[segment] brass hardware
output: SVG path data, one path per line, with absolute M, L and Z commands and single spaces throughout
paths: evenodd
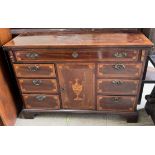
M 77 58 L 79 55 L 77 52 L 73 52 L 72 55 L 73 58 Z
M 38 57 L 40 55 L 37 53 L 31 52 L 33 53 L 27 53 L 26 56 L 28 58 L 34 59 Z
M 119 97 L 114 97 L 112 98 L 113 102 L 118 103 L 119 102 L 121 98 Z
M 39 95 L 35 97 L 37 98 L 36 99 L 39 101 L 43 101 L 46 97 L 45 95 Z
M 119 80 L 116 80 L 112 81 L 112 83 L 113 84 L 117 86 L 121 85 L 122 83 L 123 85 L 123 82 Z
M 119 71 L 124 70 L 126 68 L 124 64 L 117 64 L 113 66 L 113 68 Z
M 32 83 L 37 86 L 41 86 L 39 85 L 43 82 L 40 80 L 33 80 Z
M 35 72 L 39 70 L 39 66 L 35 65 L 36 66 L 28 66 L 29 71 L 31 72 Z
M 114 52 L 114 57 L 118 58 L 122 58 L 127 57 L 127 53 L 123 52 L 123 53 L 116 52 L 115 54 Z

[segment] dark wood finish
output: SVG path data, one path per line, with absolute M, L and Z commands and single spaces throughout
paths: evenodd
M 22 78 L 22 77 L 25 78 L 39 78 L 37 77 L 44 78 L 49 78 L 56 77 L 55 72 L 54 64 L 14 64 L 13 67 L 14 65 L 14 69 L 17 77 Z
M 82 64 L 84 63 L 73 64 L 75 63 L 70 64 L 66 63 L 68 64 L 58 64 L 57 66 L 58 70 L 58 74 L 59 78 L 62 101 L 62 108 L 67 109 L 95 109 L 95 72 L 94 74 L 95 68 L 95 64 L 90 63 L 88 64 L 89 63 Z
M 97 110 L 103 110 L 107 111 L 105 110 L 116 111 L 128 111 L 128 112 L 136 110 L 135 109 L 136 101 L 136 97 L 132 96 L 106 96 L 98 95 L 97 98 Z
M 11 79 L 10 76 L 7 63 L 6 62 L 4 54 L 2 49 L 1 46 L 11 39 L 10 29 L 1 29 L 0 27 L 0 123 L 1 121 L 0 125 L 14 125 L 16 120 L 17 114 L 14 97 L 13 95 Z
M 69 49 L 54 49 L 50 50 L 40 49 L 28 49 L 24 51 L 25 50 L 14 51 L 15 57 L 18 63 L 19 62 L 43 62 L 49 62 L 53 61 L 57 62 L 66 61 L 138 61 L 139 51 L 134 49 L 116 48 L 97 48 L 75 49 L 71 49 L 67 48 Z
M 138 121 L 139 115 L 138 117 L 138 112 L 133 113 L 132 115 L 128 115 L 127 118 L 127 122 L 130 123 L 137 123 Z
M 136 95 L 138 90 L 139 82 L 138 80 L 126 80 L 122 79 L 124 80 L 116 79 L 98 79 L 97 82 L 97 92 L 101 94 L 110 95 L 112 94 L 117 95 Z
M 126 116 L 128 122 L 138 121 L 138 116 L 136 108 L 140 93 L 140 88 L 145 69 L 146 59 L 148 51 L 153 45 L 142 33 L 138 32 L 125 33 L 119 32 L 115 33 L 109 32 L 95 32 L 89 31 L 85 33 L 82 33 L 78 31 L 72 32 L 58 32 L 50 32 L 42 33 L 44 32 L 28 33 L 22 34 L 6 44 L 3 48 L 7 51 L 11 61 L 12 65 L 16 66 L 21 65 L 40 65 L 45 64 L 49 66 L 54 63 L 55 69 L 55 77 L 49 77 L 49 72 L 45 74 L 45 71 L 38 73 L 25 75 L 25 69 L 21 69 L 22 77 L 17 74 L 17 69 L 14 68 L 19 87 L 21 87 L 21 94 L 24 96 L 30 94 L 28 98 L 30 105 L 35 106 L 28 109 L 23 108 L 21 117 L 28 118 L 33 118 L 36 114 L 44 112 L 82 112 L 86 113 L 90 112 L 95 113 L 114 113 Z M 39 103 L 34 101 L 33 97 L 37 94 L 41 94 L 43 96 L 38 99 L 44 99 L 43 95 L 58 95 L 60 99 L 60 109 L 56 110 L 37 107 Z M 58 85 L 55 92 L 51 90 L 53 89 L 51 80 L 54 80 L 55 85 Z M 120 98 L 119 104 L 114 104 L 111 98 L 115 98 L 117 103 L 117 98 Z M 33 82 L 33 80 L 44 80 L 41 82 Z M 42 105 L 48 106 L 46 102 Z M 24 87 L 26 91 L 22 91 Z M 39 71 L 35 68 L 34 70 Z
M 57 83 L 55 79 L 19 79 L 19 83 L 22 93 L 57 93 L 58 91 L 57 87 Z
M 28 109 L 60 109 L 60 105 L 59 96 L 57 95 L 52 95 L 36 94 L 31 95 L 27 94 L 23 94 L 24 104 L 25 102 L 25 107 Z
M 120 77 L 121 78 L 139 78 L 141 74 L 142 64 L 143 63 L 130 63 L 118 62 L 120 63 L 114 62 L 116 63 L 106 63 L 98 64 L 98 77 L 101 78 L 107 78 L 111 77 L 112 79 L 112 77 L 116 78 Z

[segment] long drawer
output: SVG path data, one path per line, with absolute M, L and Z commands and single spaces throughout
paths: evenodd
M 136 98 L 135 96 L 104 96 L 98 95 L 97 98 L 97 110 L 101 110 L 114 111 L 133 111 L 135 110 Z
M 129 49 L 105 48 L 93 48 L 89 49 L 51 49 L 47 50 L 43 49 L 35 49 L 31 50 L 27 49 L 28 50 L 14 51 L 14 52 L 17 62 L 50 62 L 70 61 L 113 61 L 137 61 L 140 53 L 140 51 L 133 49 Z
M 128 80 L 120 79 L 122 80 L 118 79 L 98 79 L 97 82 L 97 93 L 101 94 L 112 95 L 136 95 L 138 90 L 139 82 L 138 80 Z
M 19 79 L 19 82 L 20 88 L 23 94 L 24 93 L 48 93 L 52 94 L 53 93 L 57 93 L 58 91 L 57 87 L 57 83 L 55 79 Z
M 21 78 L 22 77 L 26 78 L 26 77 L 30 78 L 31 77 L 38 77 L 36 78 L 41 77 L 41 78 L 45 77 L 49 78 L 53 77 L 56 77 L 55 71 L 54 64 L 15 64 L 13 65 L 14 67 L 14 71 L 15 69 L 16 76 Z
M 25 107 L 29 109 L 60 109 L 60 105 L 59 96 L 57 95 L 52 95 L 36 94 L 30 94 L 32 95 L 27 94 L 23 94 L 24 104 L 25 102 Z
M 114 62 L 112 63 L 99 63 L 97 66 L 97 75 L 99 78 L 103 78 L 116 77 L 116 78 L 118 77 L 125 78 L 123 77 L 132 78 L 139 78 L 141 74 L 142 64 L 143 63 L 120 63 Z

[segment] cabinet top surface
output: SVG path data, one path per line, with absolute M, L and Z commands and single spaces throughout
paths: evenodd
M 34 48 L 63 47 L 112 47 L 151 47 L 154 45 L 153 44 L 144 34 L 140 33 L 80 33 L 31 33 L 26 33 L 18 36 L 4 45 L 4 47 L 12 48 L 25 47 Z

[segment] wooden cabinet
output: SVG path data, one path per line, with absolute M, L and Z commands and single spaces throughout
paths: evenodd
M 62 100 L 62 108 L 67 109 L 94 109 L 95 111 L 95 64 L 91 63 L 77 63 L 79 64 L 71 63 L 66 63 L 62 64 L 59 64 L 57 65 L 59 81 L 60 85 L 61 96 Z
M 25 118 L 33 117 L 36 113 L 47 112 L 81 112 L 86 113 L 90 112 L 97 113 L 113 113 L 126 116 L 128 121 L 137 121 L 138 116 L 136 107 L 139 102 L 142 79 L 145 74 L 146 61 L 148 50 L 154 45 L 141 33 L 128 33 L 114 32 L 116 33 L 92 32 L 78 33 L 71 31 L 73 32 L 57 33 L 29 33 L 18 36 L 4 46 L 4 48 L 9 57 L 20 89 L 24 104 L 21 114 L 23 114 Z

